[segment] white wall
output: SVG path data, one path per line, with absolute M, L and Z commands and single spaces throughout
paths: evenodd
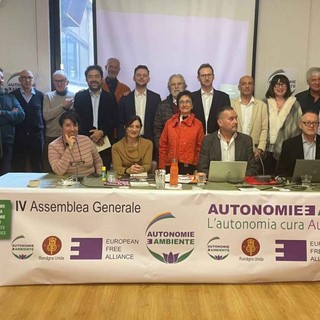
M 0 66 L 4 69 L 6 79 L 13 74 L 24 69 L 30 69 L 34 74 L 37 88 L 43 91 L 49 91 L 50 87 L 50 65 L 49 42 L 49 27 L 48 23 L 49 19 L 48 1 L 44 0 L 2 0 L 0 3 L 0 28 L 1 32 L 0 51 Z
M 306 89 L 305 72 L 310 66 L 320 66 L 320 43 L 319 39 L 320 21 L 318 17 L 320 10 L 320 0 L 260 0 L 256 70 L 256 97 L 263 97 L 266 90 L 266 79 L 271 72 L 277 69 L 287 69 L 296 74 L 297 84 L 297 92 Z M 43 91 L 50 91 L 50 68 L 48 0 L 1 0 L 0 5 L 0 28 L 1 32 L 0 51 L 0 64 L 5 70 L 6 77 L 25 68 L 32 70 L 36 77 L 37 87 Z
M 320 21 L 318 17 L 320 10 L 320 0 L 284 0 L 280 1 L 274 0 L 260 0 L 257 53 L 256 68 L 256 86 L 255 95 L 258 97 L 264 97 L 267 87 L 266 80 L 272 71 L 279 69 L 291 70 L 297 76 L 296 93 L 307 88 L 305 77 L 306 70 L 313 66 L 320 66 L 320 44 L 319 40 Z

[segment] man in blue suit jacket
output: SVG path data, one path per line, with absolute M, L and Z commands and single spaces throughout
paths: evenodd
M 248 135 L 238 132 L 237 131 L 237 115 L 232 107 L 227 106 L 221 108 L 217 114 L 219 130 L 204 137 L 200 152 L 200 157 L 198 167 L 198 171 L 208 174 L 210 161 L 247 161 L 247 165 L 246 176 L 253 176 L 257 174 L 258 169 L 257 164 L 254 158 L 252 138 Z
M 120 119 L 120 124 L 118 132 L 119 134 L 119 138 L 121 138 L 125 135 L 124 128 L 128 121 L 132 116 L 137 115 L 142 119 L 143 126 L 142 128 L 141 135 L 145 138 L 154 141 L 153 136 L 153 126 L 155 114 L 157 108 L 161 100 L 160 95 L 152 91 L 147 89 L 147 84 L 150 80 L 149 75 L 149 69 L 144 65 L 140 65 L 135 68 L 133 80 L 134 80 L 136 85 L 134 90 L 130 92 L 130 94 L 121 98 L 119 103 Z
M 310 159 L 308 160 L 320 159 L 320 137 L 317 133 L 319 126 L 319 117 L 317 113 L 313 111 L 307 111 L 301 116 L 301 120 L 299 126 L 302 131 L 302 134 L 288 139 L 283 142 L 282 149 L 278 163 L 277 170 L 277 175 L 285 177 L 292 177 L 295 167 L 296 159 Z
M 212 85 L 214 78 L 214 70 L 210 64 L 202 64 L 198 70 L 198 79 L 201 85 L 201 89 L 197 91 L 193 92 L 193 112 L 198 119 L 202 122 L 205 134 L 214 132 L 219 129 L 217 122 L 217 112 L 220 107 L 231 106 L 230 98 L 227 94 L 221 91 L 215 90 Z
M 102 90 L 101 83 L 102 85 L 103 72 L 101 67 L 97 65 L 93 65 L 86 68 L 85 75 L 89 88 L 90 89 L 79 91 L 74 98 L 74 108 L 80 117 L 81 123 L 80 122 L 79 134 L 88 136 L 92 141 L 98 145 L 102 144 L 105 137 L 107 135 L 111 145 L 115 142 L 114 132 L 118 125 L 119 121 L 119 115 L 118 106 L 114 95 Z M 109 169 L 111 162 L 111 148 L 109 148 L 100 152 L 104 164 Z

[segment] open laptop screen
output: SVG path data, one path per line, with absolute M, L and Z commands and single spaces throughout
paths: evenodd
M 320 183 L 320 160 L 313 160 L 297 159 L 296 161 L 295 168 L 293 173 L 292 182 L 300 183 L 301 181 L 301 175 L 312 175 L 312 182 L 316 183 Z
M 211 161 L 210 164 L 209 171 L 208 180 L 214 182 L 224 182 L 239 183 L 244 181 L 247 165 L 247 161 Z

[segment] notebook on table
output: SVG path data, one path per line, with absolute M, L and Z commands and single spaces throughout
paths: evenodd
M 301 175 L 312 175 L 312 183 L 320 183 L 320 160 L 313 160 L 297 159 L 296 162 L 293 174 L 292 181 L 292 182 L 299 183 L 301 182 Z
M 215 182 L 224 182 L 239 183 L 243 182 L 245 177 L 247 166 L 247 161 L 210 161 L 209 172 L 208 177 L 208 181 Z

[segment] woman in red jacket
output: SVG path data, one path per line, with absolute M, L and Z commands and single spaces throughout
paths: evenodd
M 179 170 L 179 174 L 193 174 L 198 163 L 201 144 L 204 134 L 202 123 L 197 119 L 193 113 L 191 113 L 193 106 L 193 101 L 191 92 L 187 91 L 182 91 L 177 98 L 177 104 L 179 108 L 179 113 L 172 116 L 166 123 L 160 138 L 159 149 L 159 168 L 165 168 L 168 173 L 172 160 L 175 159 L 178 161 Z

